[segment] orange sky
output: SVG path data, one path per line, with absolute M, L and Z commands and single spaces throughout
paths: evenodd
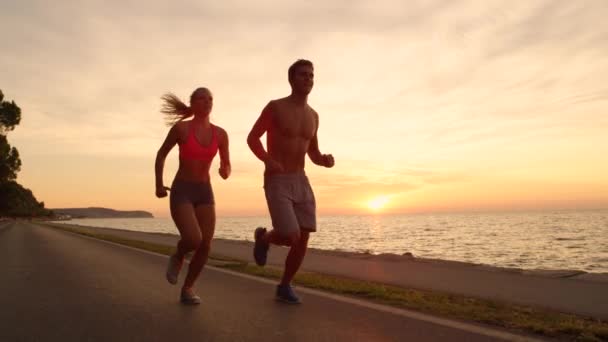
M 336 168 L 323 170 L 309 163 L 307 171 L 315 189 L 320 214 L 354 214 L 375 212 L 367 204 L 377 196 L 384 199 L 380 213 L 567 208 L 608 208 L 608 85 L 607 5 L 600 1 L 531 1 L 508 4 L 503 1 L 423 2 L 380 1 L 373 3 L 340 1 L 296 3 L 273 1 L 204 4 L 198 1 L 185 1 L 169 5 L 159 1 L 133 2 L 118 8 L 100 0 L 82 3 L 47 3 L 27 0 L 7 4 L 0 13 L 0 30 L 13 32 L 3 40 L 1 90 L 22 108 L 22 122 L 9 136 L 9 142 L 19 150 L 23 164 L 18 180 L 50 208 L 93 206 L 152 211 L 156 216 L 167 216 L 169 201 L 154 198 L 154 156 L 168 130 L 159 111 L 161 95 L 169 90 L 186 99 L 197 86 L 208 86 L 216 98 L 211 120 L 230 134 L 233 174 L 227 182 L 218 178 L 217 161 L 211 170 L 219 215 L 257 215 L 266 213 L 261 179 L 262 165 L 249 151 L 245 142 L 248 131 L 268 100 L 288 95 L 287 68 L 297 57 L 314 61 L 317 81 L 309 102 L 320 114 L 320 151 L 335 154 Z M 166 162 L 165 183 L 170 184 L 178 163 L 175 150 Z

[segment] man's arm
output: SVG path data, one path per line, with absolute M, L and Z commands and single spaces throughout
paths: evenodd
M 261 114 L 254 124 L 247 138 L 247 143 L 249 147 L 256 157 L 265 163 L 269 157 L 261 141 L 261 137 L 267 132 L 270 127 L 272 118 L 272 102 L 269 102 L 263 110 Z
M 272 100 L 266 106 L 252 128 L 248 136 L 247 141 L 248 145 L 257 158 L 264 162 L 266 171 L 273 172 L 283 172 L 283 166 L 278 162 L 271 158 L 267 151 L 265 150 L 260 138 L 265 132 L 267 135 L 271 128 L 273 117 L 272 119 L 274 105 Z
M 330 168 L 334 166 L 334 160 L 332 154 L 322 154 L 319 149 L 318 139 L 317 135 L 319 124 L 319 117 L 315 112 L 315 117 L 316 127 L 314 135 L 310 141 L 307 153 L 310 159 L 314 164 Z

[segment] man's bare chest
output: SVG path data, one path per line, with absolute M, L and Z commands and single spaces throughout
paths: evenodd
M 314 116 L 311 111 L 306 111 L 286 110 L 276 114 L 274 120 L 277 131 L 283 136 L 294 138 L 302 138 L 308 140 L 312 139 L 316 130 L 316 124 Z

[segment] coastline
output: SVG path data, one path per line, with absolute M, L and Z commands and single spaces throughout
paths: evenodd
M 342 251 L 378 255 L 389 253 L 399 255 L 412 253 L 415 257 L 455 261 L 511 269 L 532 270 L 554 270 L 583 271 L 591 274 L 608 273 L 608 265 L 604 245 L 608 244 L 607 225 L 608 211 L 602 211 L 592 215 L 576 211 L 571 213 L 539 213 L 522 215 L 511 213 L 478 216 L 472 215 L 435 215 L 323 216 L 319 217 L 320 232 L 312 237 L 308 247 L 334 251 Z M 84 219 L 67 222 L 80 225 L 149 232 L 178 234 L 173 221 L 169 218 L 142 219 Z M 222 216 L 217 223 L 216 238 L 251 241 L 253 228 L 258 226 L 267 227 L 271 225 L 270 218 L 265 216 L 239 217 Z
M 337 250 L 330 250 L 308 247 L 307 258 L 313 255 L 324 257 L 331 257 L 378 262 L 398 263 L 411 262 L 461 268 L 473 268 L 493 272 L 502 272 L 540 277 L 572 279 L 608 283 L 608 272 L 591 272 L 575 269 L 530 269 L 514 267 L 505 267 L 486 264 L 442 259 L 417 257 L 408 252 L 402 255 L 390 253 L 373 254 L 369 253 Z M 122 236 L 154 243 L 165 243 L 165 239 L 173 239 L 172 244 L 177 243 L 178 235 L 169 233 L 146 232 L 115 228 L 99 227 L 69 223 L 69 221 L 59 222 L 49 222 L 86 229 L 93 229 L 108 234 L 114 233 Z M 227 239 L 214 237 L 211 248 L 220 254 L 225 253 L 239 255 L 243 261 L 252 261 L 249 254 L 235 251 L 232 249 L 237 248 L 251 249 L 254 245 L 251 241 Z M 277 250 L 281 253 L 280 249 L 287 248 L 272 245 L 273 250 Z M 216 244 L 220 248 L 213 248 Z M 222 255 L 226 257 L 231 257 L 231 255 Z

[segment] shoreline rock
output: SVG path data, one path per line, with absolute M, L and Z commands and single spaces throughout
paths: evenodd
M 152 213 L 141 210 L 125 211 L 99 207 L 88 207 L 86 208 L 63 208 L 51 209 L 57 217 L 64 220 L 68 220 L 72 218 L 152 218 L 154 217 Z

